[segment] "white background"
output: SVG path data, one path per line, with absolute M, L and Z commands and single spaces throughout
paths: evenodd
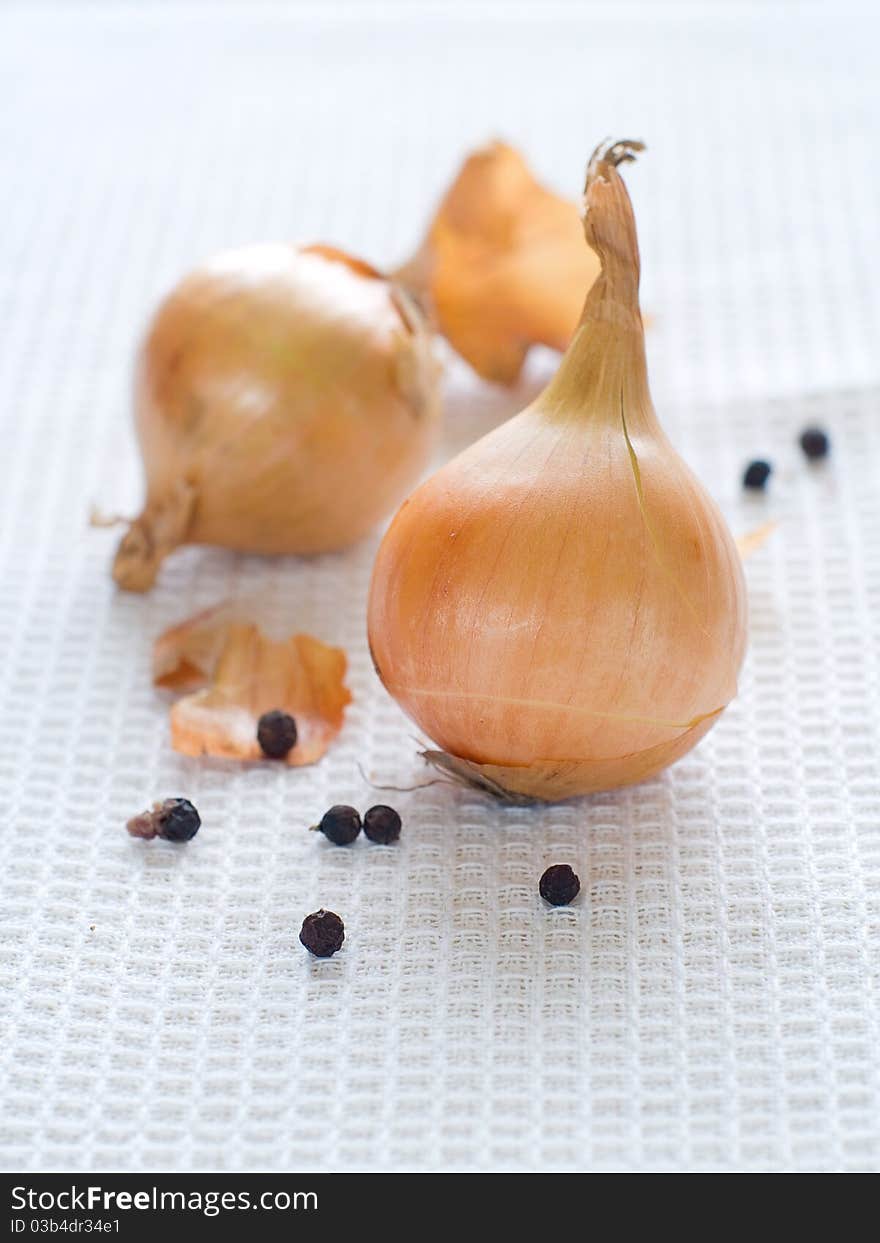
M 880 352 L 877 21 L 854 5 L 37 4 L 0 7 L 0 790 L 0 1077 L 0 1159 L 7 1168 L 164 1170 L 475 1169 L 870 1169 L 880 1158 L 878 1035 L 880 892 L 878 633 L 880 606 Z M 406 822 L 400 847 L 337 849 L 304 831 L 330 803 L 381 801 L 358 772 L 406 786 L 422 778 L 411 728 L 372 675 L 362 619 L 374 543 L 306 563 L 190 549 L 175 556 L 147 598 L 116 594 L 108 574 L 116 534 L 87 528 L 89 505 L 133 511 L 142 489 L 127 396 L 134 343 L 156 299 L 195 261 L 226 245 L 262 238 L 328 240 L 389 266 L 406 256 L 465 150 L 496 134 L 521 146 L 543 178 L 574 197 L 590 150 L 605 135 L 644 137 L 650 149 L 627 173 L 640 225 L 654 401 L 669 432 L 720 501 L 736 532 L 778 516 L 779 533 L 750 563 L 751 645 L 738 701 L 695 754 L 647 785 L 546 809 L 510 810 L 442 785 L 396 797 Z M 315 769 L 191 762 L 169 750 L 166 706 L 148 684 L 150 643 L 164 626 L 230 593 L 255 594 L 276 618 L 347 648 L 355 701 L 338 744 Z M 444 455 L 526 402 L 553 364 L 543 356 L 514 394 L 485 387 L 449 360 Z M 124 819 L 165 794 L 187 794 L 203 812 L 203 832 L 184 850 L 128 839 Z M 301 917 L 321 904 L 341 912 L 348 928 L 344 951 L 328 963 L 311 960 L 296 941 Z M 571 861 L 584 885 L 574 907 L 549 912 L 536 898 L 537 877 L 551 861 Z M 743 462 L 761 453 L 777 465 L 767 499 L 746 500 L 738 487 Z M 809 470 L 795 444 L 807 421 L 830 428 L 834 460 Z

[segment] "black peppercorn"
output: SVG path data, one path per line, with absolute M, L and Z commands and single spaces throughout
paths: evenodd
M 184 798 L 173 798 L 154 803 L 152 809 L 131 818 L 126 825 L 128 832 L 133 836 L 148 840 L 158 837 L 174 842 L 185 842 L 193 838 L 200 828 L 201 820 L 198 812 L 192 803 Z
M 569 865 L 559 864 L 548 868 L 541 877 L 539 884 L 539 890 L 541 897 L 554 906 L 567 905 L 576 897 L 580 889 L 580 880 Z
M 345 805 L 334 805 L 324 815 L 318 825 L 313 827 L 324 833 L 328 840 L 339 846 L 345 846 L 354 842 L 361 830 L 361 817 L 355 808 Z
M 402 824 L 400 815 L 391 807 L 384 805 L 378 805 L 369 809 L 365 814 L 363 822 L 364 832 L 368 839 L 377 844 L 387 845 L 397 841 L 400 835 Z
M 264 755 L 272 759 L 284 759 L 296 744 L 298 731 L 295 720 L 291 715 L 279 710 L 273 710 L 262 714 L 258 721 L 257 739 Z
M 820 428 L 814 427 L 808 427 L 802 432 L 799 438 L 800 447 L 807 458 L 812 461 L 822 459 L 828 455 L 830 448 L 830 441 L 826 432 Z
M 157 820 L 158 837 L 175 842 L 183 842 L 192 839 L 200 828 L 201 820 L 198 811 L 190 801 L 184 798 L 174 798 L 163 801 Z
M 747 467 L 743 476 L 743 486 L 748 489 L 755 490 L 763 490 L 772 471 L 771 465 L 763 460 L 754 460 Z
M 304 919 L 300 933 L 300 941 L 310 953 L 321 958 L 330 957 L 340 949 L 344 940 L 344 925 L 342 919 L 335 913 L 322 909 L 309 915 Z

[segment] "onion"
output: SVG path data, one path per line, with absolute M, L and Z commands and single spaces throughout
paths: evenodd
M 152 586 L 162 560 L 182 544 L 206 544 L 263 554 L 314 554 L 350 545 L 390 512 L 425 466 L 438 416 L 437 371 L 423 319 L 407 295 L 365 263 L 328 247 L 259 244 L 223 253 L 188 275 L 158 307 L 140 351 L 135 380 L 135 417 L 147 482 L 146 506 L 121 541 L 112 572 L 119 586 L 140 592 Z
M 682 756 L 704 735 L 733 697 L 747 637 L 745 592 L 738 552 L 717 508 L 662 433 L 649 394 L 638 293 L 639 257 L 631 203 L 617 167 L 642 146 L 623 141 L 599 148 L 588 165 L 584 231 L 602 266 L 574 337 L 552 382 L 530 407 L 453 459 L 404 502 L 379 548 L 371 586 L 367 624 L 375 666 L 388 691 L 445 753 L 447 768 L 514 796 L 551 800 L 640 781 Z

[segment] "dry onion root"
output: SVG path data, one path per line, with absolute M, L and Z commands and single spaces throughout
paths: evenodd
M 584 231 L 602 269 L 586 300 L 579 327 L 552 382 L 530 407 L 462 453 L 415 491 L 396 515 L 376 557 L 367 621 L 375 667 L 389 692 L 445 754 L 445 770 L 517 798 L 555 800 L 643 780 L 682 756 L 710 729 L 733 697 L 746 642 L 746 601 L 739 554 L 719 511 L 668 442 L 657 420 L 648 390 L 643 327 L 638 303 L 639 257 L 632 207 L 617 165 L 632 159 L 642 144 L 621 141 L 596 150 L 586 179 Z
M 367 264 L 326 246 L 253 245 L 219 255 L 186 277 L 158 308 L 139 353 L 135 384 L 135 417 L 147 482 L 146 506 L 122 539 L 112 572 L 119 586 L 141 592 L 152 586 L 164 557 L 182 544 L 206 544 L 265 554 L 312 554 L 344 547 L 357 540 L 391 511 L 425 466 L 439 412 L 438 371 L 422 316 L 409 297 Z
M 279 709 L 293 716 L 297 727 L 296 743 L 284 759 L 291 767 L 312 764 L 321 758 L 342 727 L 344 712 L 352 697 L 344 682 L 347 660 L 344 652 L 302 633 L 279 642 L 267 636 L 254 624 L 243 620 L 235 608 L 226 604 L 200 614 L 164 632 L 155 643 L 153 657 L 153 685 L 186 694 L 171 707 L 172 746 L 181 754 L 247 760 L 259 760 L 263 754 L 257 740 L 257 724 L 263 713 Z
M 596 255 L 583 245 L 583 231 L 577 206 L 540 186 L 517 150 L 497 142 L 469 156 L 439 206 L 423 243 L 415 256 L 394 277 L 413 294 L 457 352 L 485 379 L 507 384 L 516 382 L 530 347 L 538 343 L 564 351 L 577 327 L 585 294 L 600 271 Z

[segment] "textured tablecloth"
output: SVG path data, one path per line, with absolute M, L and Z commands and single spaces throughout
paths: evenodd
M 69 4 L 0 9 L 0 584 L 1 1161 L 6 1168 L 162 1170 L 615 1169 L 870 1169 L 880 1164 L 880 802 L 878 680 L 880 597 L 880 302 L 877 22 L 853 5 L 290 5 Z M 752 640 L 737 702 L 694 754 L 646 785 L 545 809 L 511 810 L 444 784 L 395 797 L 406 821 L 399 847 L 338 849 L 304 831 L 330 803 L 381 801 L 363 778 L 409 786 L 423 778 L 410 726 L 370 669 L 362 618 L 375 538 L 345 554 L 299 563 L 190 549 L 172 558 L 150 596 L 117 594 L 108 575 L 116 533 L 88 528 L 89 506 L 133 511 L 141 490 L 128 398 L 133 343 L 154 302 L 194 261 L 226 245 L 262 238 L 327 239 L 387 265 L 406 256 L 465 149 L 498 133 L 521 146 L 543 178 L 575 196 L 589 149 L 606 134 L 644 137 L 650 150 L 627 174 L 640 223 L 653 395 L 667 429 L 741 531 L 776 516 L 779 532 L 748 564 Z M 347 648 L 354 701 L 338 744 L 314 769 L 188 761 L 170 750 L 166 708 L 148 681 L 151 641 L 166 624 L 233 593 L 257 595 L 279 618 Z M 524 404 L 553 366 L 545 354 L 513 394 L 485 387 L 449 361 L 445 455 Z M 175 793 L 195 800 L 205 825 L 187 849 L 130 840 L 122 824 L 155 797 Z M 296 940 L 302 915 L 322 905 L 340 911 L 348 927 L 344 951 L 329 963 L 311 960 Z M 571 909 L 543 909 L 536 880 L 551 861 L 572 862 L 584 887 Z M 738 487 L 743 462 L 760 453 L 777 466 L 767 498 L 747 500 Z M 795 439 L 809 421 L 831 430 L 833 458 L 809 469 Z

